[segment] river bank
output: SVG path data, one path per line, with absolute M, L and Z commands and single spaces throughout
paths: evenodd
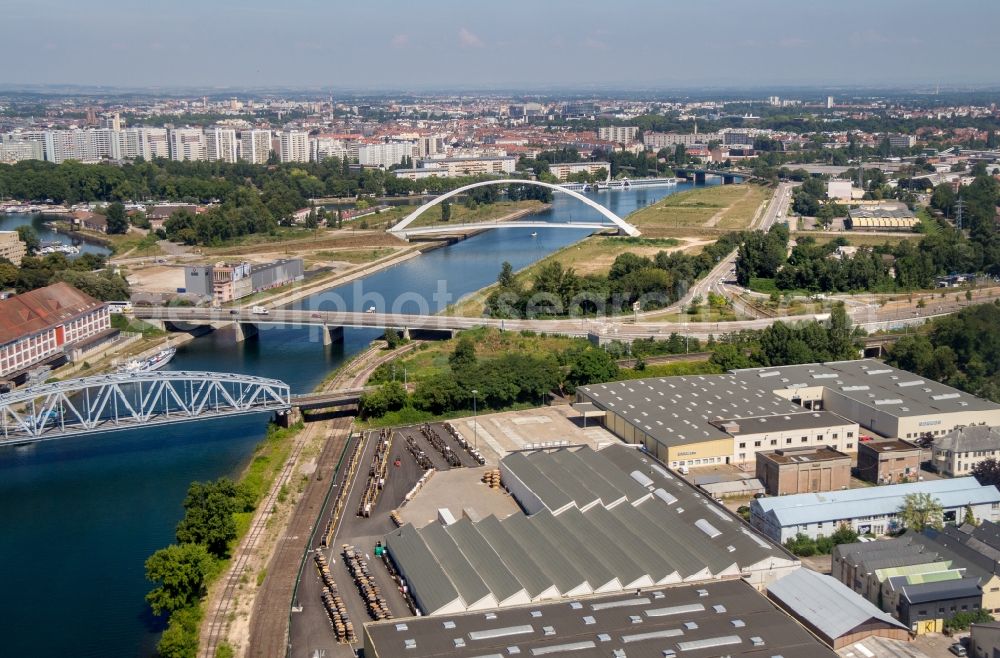
M 0 599 L 0 616 L 6 621 L 5 651 L 12 655 L 63 656 L 151 655 L 163 625 L 149 614 L 143 595 L 151 588 L 143 574 L 143 561 L 155 550 L 172 542 L 177 521 L 185 514 L 181 504 L 191 481 L 240 476 L 252 459 L 255 446 L 263 440 L 265 415 L 248 415 L 157 427 L 154 431 L 138 429 L 45 442 L 29 448 L 0 451 L 0 512 L 5 520 L 5 532 L 0 534 L 0 554 L 18 557 L 0 563 L 0 579 L 9 595 Z M 587 230 L 539 229 L 535 239 L 528 230 L 501 227 L 409 259 L 352 282 L 304 297 L 294 304 L 319 311 L 339 302 L 350 310 L 363 310 L 373 294 L 404 312 L 416 312 L 410 299 L 428 299 L 434 312 L 493 281 L 503 260 L 520 269 L 589 234 Z M 165 370 L 220 371 L 282 379 L 298 394 L 311 390 L 352 356 L 367 349 L 382 330 L 345 328 L 344 341 L 324 346 L 318 333 L 305 328 L 262 325 L 259 337 L 237 344 L 230 331 L 216 331 L 185 342 Z M 622 216 L 671 192 L 673 188 L 598 193 L 591 196 Z M 592 212 L 566 195 L 556 195 L 552 208 L 537 218 L 557 222 L 590 220 Z M 55 537 L 72 536 L 74 549 L 60 556 L 60 570 L 51 569 L 51 553 L 37 550 Z M 36 614 L 55 600 L 75 611 L 60 620 L 60 633 L 51 633 L 49 618 Z M 239 591 L 241 597 L 256 586 L 257 569 Z M 63 573 L 74 573 L 73 587 L 65 588 Z M 269 568 L 264 587 L 275 573 Z M 434 296 L 442 289 L 440 307 Z M 275 613 L 288 617 L 288 607 Z

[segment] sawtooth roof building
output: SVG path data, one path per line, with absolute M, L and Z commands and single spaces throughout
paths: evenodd
M 474 522 L 466 518 L 449 525 L 432 524 L 420 529 L 406 524 L 384 537 L 388 553 L 422 615 L 441 615 L 519 605 L 550 599 L 627 591 L 643 587 L 741 577 L 759 588 L 799 565 L 796 558 L 746 527 L 737 517 L 633 447 L 615 445 L 596 452 L 587 446 L 514 452 L 501 459 L 501 480 L 525 511 L 500 520 L 493 516 Z
M 686 585 L 498 609 L 488 613 L 472 612 L 369 623 L 363 627 L 364 655 L 368 658 L 499 658 L 503 656 L 571 656 L 578 658 L 661 658 L 679 656 L 686 658 L 716 658 L 722 655 L 733 657 L 833 658 L 837 655 L 743 581 L 732 580 L 695 585 Z

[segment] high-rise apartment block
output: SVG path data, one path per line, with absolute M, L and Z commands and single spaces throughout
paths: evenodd
M 236 131 L 231 128 L 214 127 L 205 130 L 205 156 L 208 161 L 219 161 L 233 163 L 237 161 L 237 142 Z
M 281 162 L 308 162 L 310 153 L 308 133 L 304 131 L 291 130 L 280 133 L 279 154 Z
M 170 159 L 180 161 L 196 161 L 205 159 L 205 144 L 203 131 L 199 128 L 174 128 L 169 131 L 169 137 Z
M 392 142 L 387 143 L 360 145 L 358 149 L 357 162 L 363 166 L 373 166 L 386 168 L 402 163 L 404 158 L 413 156 L 415 144 L 411 142 Z
M 252 129 L 254 130 L 243 130 L 240 134 L 240 147 L 239 158 L 241 161 L 259 164 L 263 164 L 267 163 L 271 150 L 271 130 Z
M 598 128 L 598 138 L 602 140 L 610 141 L 618 143 L 628 143 L 634 141 L 638 133 L 638 127 L 634 126 L 606 126 Z

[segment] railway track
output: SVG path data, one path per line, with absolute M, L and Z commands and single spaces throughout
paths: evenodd
M 283 484 L 287 484 L 294 474 L 304 447 L 312 440 L 314 431 L 323 431 L 327 436 L 317 463 L 316 474 L 309 479 L 267 564 L 267 575 L 253 602 L 246 655 L 272 657 L 286 654 L 289 616 L 297 575 L 315 523 L 323 507 L 327 491 L 336 474 L 335 469 L 349 439 L 353 416 L 344 416 L 308 427 L 296 437 L 296 442 L 278 477 L 262 502 L 247 534 L 237 550 L 225 578 L 222 593 L 206 614 L 198 656 L 213 658 L 217 649 L 226 638 L 231 614 L 236 610 L 236 597 L 241 580 L 263 537 Z M 416 343 L 410 343 L 394 352 L 385 352 L 376 347 L 361 354 L 325 385 L 325 389 L 356 387 L 364 384 L 378 366 L 416 347 Z

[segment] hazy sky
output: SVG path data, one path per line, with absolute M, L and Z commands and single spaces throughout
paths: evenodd
M 3 0 L 3 37 L 0 41 L 0 84 L 60 83 L 152 87 L 195 86 L 309 86 L 348 88 L 562 88 L 580 86 L 667 88 L 700 86 L 1000 84 L 998 72 L 1000 4 L 997 0 L 601 0 L 69 0 Z

